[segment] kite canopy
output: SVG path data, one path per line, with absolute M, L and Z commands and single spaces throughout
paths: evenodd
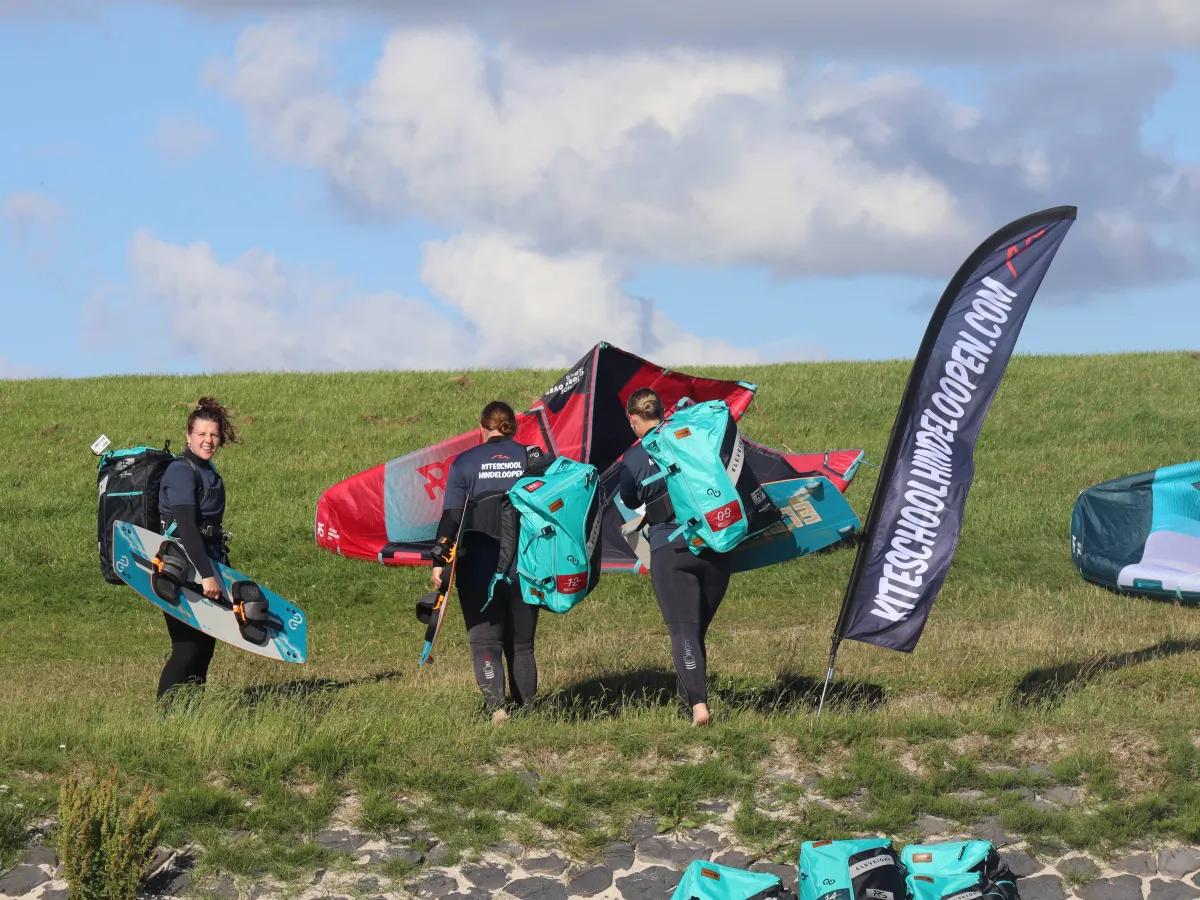
M 739 419 L 754 401 L 755 384 L 696 377 L 667 369 L 602 342 L 576 364 L 527 411 L 518 415 L 517 441 L 597 466 L 606 500 L 612 501 L 618 490 L 620 457 L 636 442 L 625 413 L 625 402 L 634 391 L 648 386 L 659 393 L 669 413 L 684 397 L 696 402 L 724 400 Z M 315 524 L 316 544 L 341 555 L 374 560 L 390 565 L 427 565 L 441 509 L 447 474 L 454 457 L 480 442 L 477 428 L 468 432 L 384 463 L 330 487 L 318 500 Z M 812 475 L 826 476 L 842 493 L 853 478 L 864 451 L 846 450 L 807 454 L 786 454 L 746 439 L 747 461 L 761 483 Z M 602 571 L 646 571 L 620 531 L 625 520 L 610 501 L 604 521 Z
M 1076 500 L 1071 523 L 1071 558 L 1085 579 L 1128 593 L 1200 601 L 1200 462 L 1187 462 L 1098 484 L 1083 491 Z

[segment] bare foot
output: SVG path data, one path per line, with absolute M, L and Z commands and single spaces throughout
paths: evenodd
M 507 712 L 502 708 L 494 711 L 491 717 L 492 724 L 497 726 L 504 722 L 508 717 Z
M 692 706 L 693 718 L 693 726 L 702 726 L 708 724 L 710 718 L 710 714 L 706 704 L 700 703 Z

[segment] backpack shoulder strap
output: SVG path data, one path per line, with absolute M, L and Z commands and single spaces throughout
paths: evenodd
M 183 460 L 193 472 L 197 495 L 197 508 L 198 510 L 209 493 L 198 468 L 192 460 L 185 453 L 177 458 Z

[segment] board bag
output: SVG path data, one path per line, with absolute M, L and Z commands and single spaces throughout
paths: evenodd
M 158 502 L 159 489 L 164 469 L 177 458 L 171 451 L 169 439 L 161 449 L 141 447 L 104 452 L 98 464 L 97 482 L 98 494 L 98 549 L 102 574 L 106 582 L 116 585 L 124 583 L 113 569 L 112 555 L 113 527 L 116 521 L 123 521 L 157 533 L 160 529 Z
M 781 521 L 782 515 L 746 462 L 745 450 L 735 419 L 724 401 L 716 400 L 690 405 L 676 411 L 642 438 L 642 445 L 660 470 L 642 483 L 646 484 L 665 478 L 669 497 L 679 527 L 671 536 L 672 540 L 683 534 L 691 551 L 697 555 L 707 548 L 719 552 L 729 552 L 745 539 L 764 531 Z
M 517 579 L 523 602 L 564 614 L 589 594 L 597 584 L 601 573 L 601 534 L 603 499 L 599 491 L 599 476 L 595 466 L 559 456 L 542 473 L 520 478 L 507 493 L 512 513 L 502 520 L 499 561 L 491 589 L 500 581 L 510 582 L 509 569 L 515 554 Z
M 1015 876 L 990 842 L 979 840 L 924 845 L 916 844 L 905 847 L 902 853 L 902 860 L 907 871 L 907 885 L 913 900 L 1019 900 Z
M 800 900 L 906 900 L 907 891 L 904 868 L 890 841 L 882 838 L 808 841 L 801 845 L 798 863 L 799 875 L 798 893 Z
M 764 898 L 785 897 L 781 880 L 778 876 L 767 873 L 754 872 L 695 859 L 688 865 L 670 900 L 766 900 Z

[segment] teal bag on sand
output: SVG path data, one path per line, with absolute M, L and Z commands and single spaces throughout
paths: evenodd
M 908 885 L 913 900 L 980 900 L 983 896 L 986 885 L 980 873 L 967 873 L 947 875 L 908 875 Z
M 688 865 L 670 900 L 758 900 L 762 898 L 780 896 L 782 889 L 782 883 L 780 877 L 766 873 L 753 872 L 696 859 Z
M 905 847 L 902 854 L 902 860 L 907 870 L 908 886 L 914 900 L 943 900 L 948 897 L 957 900 L 975 900 L 982 897 L 991 900 L 1019 900 L 1015 876 L 990 842 L 979 840 L 925 845 L 916 844 Z
M 798 860 L 799 876 L 799 900 L 906 900 L 907 890 L 903 866 L 890 841 L 883 838 L 807 841 L 802 844 Z

